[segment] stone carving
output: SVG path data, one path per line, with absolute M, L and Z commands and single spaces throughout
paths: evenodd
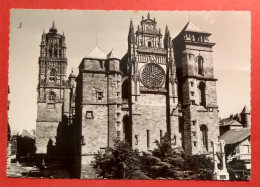
M 158 88 L 162 87 L 163 84 L 165 80 L 165 73 L 162 67 L 156 64 L 152 63 L 151 64 L 147 64 L 143 69 L 141 75 L 141 81 L 145 87 L 146 86 L 148 88 Z
M 139 46 L 138 50 L 139 52 L 143 52 L 152 53 L 150 52 L 154 53 L 165 54 L 168 52 L 164 49 L 162 48 L 151 48 L 143 46 Z

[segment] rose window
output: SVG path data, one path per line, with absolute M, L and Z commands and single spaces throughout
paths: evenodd
M 143 84 L 145 86 L 149 88 L 159 88 L 163 85 L 165 78 L 165 73 L 162 67 L 156 64 L 147 64 L 143 69 L 141 75 L 141 81 Z

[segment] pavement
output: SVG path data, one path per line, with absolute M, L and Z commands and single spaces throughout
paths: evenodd
M 62 169 L 50 170 L 52 169 L 43 169 L 41 172 L 38 167 L 38 169 L 34 167 L 23 166 L 18 162 L 14 163 L 8 163 L 7 172 L 7 177 L 18 178 L 61 178 L 59 179 L 64 178 L 62 179 L 68 178 L 66 179 L 70 178 L 70 176 L 68 172 L 66 170 Z
M 11 163 L 7 164 L 9 165 L 7 168 L 7 177 L 12 177 L 25 178 L 30 171 L 31 167 L 23 167 L 17 162 L 15 163 Z

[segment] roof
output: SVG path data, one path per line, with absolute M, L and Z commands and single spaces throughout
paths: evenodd
M 248 106 L 245 106 L 242 111 L 241 114 L 250 114 L 250 112 L 247 107 Z
M 183 33 L 183 31 L 196 32 L 200 33 L 211 34 L 209 33 L 204 31 L 194 24 L 193 22 L 189 21 L 182 30 Z
M 150 14 L 148 11 L 147 16 L 147 17 L 145 20 L 143 16 L 142 17 L 142 21 L 140 22 L 151 22 L 156 23 L 155 18 L 153 19 L 150 18 Z
M 74 78 L 76 78 L 76 74 L 74 72 L 72 68 L 70 75 L 69 76 L 69 77 Z
M 236 120 L 231 118 L 226 118 L 221 120 L 220 120 L 219 124 L 220 122 L 220 126 L 241 126 L 243 125 Z
M 97 59 L 106 59 L 106 54 L 103 52 L 96 46 L 86 57 L 86 58 Z
M 24 137 L 34 138 L 34 136 L 30 134 L 27 130 L 23 130 L 23 134 L 22 132 L 21 136 Z
M 232 129 L 228 131 L 220 137 L 220 140 L 224 140 L 225 142 L 225 144 L 233 144 L 238 143 L 246 139 L 246 138 L 250 137 L 251 133 L 250 130 L 252 129 L 248 128 L 243 128 L 241 129 Z
M 111 52 L 108 53 L 107 58 L 108 59 L 113 58 L 117 58 L 113 49 L 112 48 Z
M 57 28 L 55 26 L 55 22 L 53 21 L 52 27 L 48 30 L 51 32 L 56 33 L 57 32 Z

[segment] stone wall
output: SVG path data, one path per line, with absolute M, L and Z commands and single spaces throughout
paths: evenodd
M 198 74 L 198 58 L 200 55 L 203 59 L 204 74 L 203 77 L 208 78 L 214 78 L 213 64 L 212 53 L 211 49 L 207 49 L 206 51 L 202 51 L 202 47 L 196 46 L 187 46 L 186 51 L 185 49 L 182 53 L 182 69 L 183 77 L 186 76 L 197 76 L 201 77 L 202 76 Z
M 82 149 L 81 153 L 82 155 L 91 154 L 97 153 L 100 149 L 101 148 L 106 148 L 108 144 L 108 110 L 107 105 L 86 105 L 82 107 L 82 119 L 81 117 L 82 123 L 82 135 L 84 139 L 84 141 L 82 145 Z M 89 118 L 85 115 L 87 111 L 92 111 L 93 113 L 93 118 Z
M 151 150 L 156 147 L 155 140 L 160 140 L 160 134 L 163 136 L 167 131 L 166 105 L 166 95 L 161 94 L 142 93 L 138 98 L 138 102 L 135 102 L 132 106 L 132 142 L 133 147 L 143 151 L 147 150 Z M 147 133 L 149 133 L 149 148 L 147 141 Z
M 54 109 L 48 109 L 47 104 L 48 103 L 38 103 L 37 106 L 37 112 L 36 131 L 36 149 L 37 147 L 36 153 L 47 153 L 47 146 L 50 139 L 52 140 L 54 145 L 56 143 L 57 129 L 59 124 L 62 120 L 62 103 L 56 103 Z
M 77 91 L 81 95 L 82 99 L 82 103 L 77 103 L 78 110 L 81 104 L 81 116 L 77 116 L 78 120 L 80 120 L 81 128 L 81 154 L 82 158 L 81 161 L 81 165 L 83 166 L 90 163 L 94 155 L 99 151 L 104 151 L 109 146 L 114 146 L 114 139 L 118 136 L 122 135 L 121 119 L 122 117 L 120 109 L 121 103 L 121 74 L 114 72 L 108 72 L 107 70 L 115 71 L 119 71 L 119 61 L 114 59 L 113 60 L 104 62 L 103 61 L 84 59 L 84 67 L 81 65 L 80 67 L 85 69 L 86 71 L 95 70 L 95 72 L 83 72 L 77 77 L 81 79 L 76 82 L 81 83 L 81 85 Z M 86 177 L 83 170 L 81 172 L 82 178 L 88 178 Z M 116 131 L 120 131 L 119 135 Z
M 37 106 L 37 122 L 60 122 L 62 118 L 62 103 L 55 103 L 55 108 L 51 109 L 48 109 L 48 104 L 46 103 L 38 103 Z
M 56 142 L 57 130 L 59 123 L 60 122 L 36 122 L 36 149 L 37 147 L 36 153 L 39 154 L 46 154 L 47 152 L 47 146 L 50 140 L 54 141 L 53 142 L 53 144 L 54 146 Z

